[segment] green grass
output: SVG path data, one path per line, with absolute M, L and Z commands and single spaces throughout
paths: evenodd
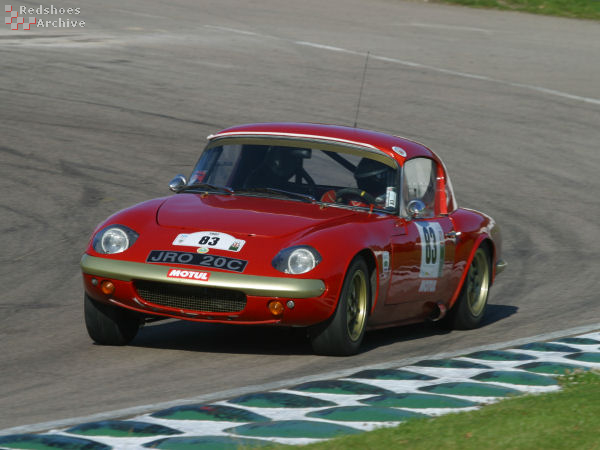
M 600 20 L 600 0 L 428 0 L 430 1 L 457 4 L 474 7 L 479 7 L 518 11 L 541 14 L 574 18 Z
M 310 450 L 383 449 L 402 448 L 412 449 L 548 449 L 600 449 L 600 371 L 570 374 L 561 379 L 562 391 L 540 395 L 528 395 L 507 399 L 475 411 L 451 414 L 433 418 L 411 420 L 394 428 L 383 429 L 309 445 L 301 448 Z

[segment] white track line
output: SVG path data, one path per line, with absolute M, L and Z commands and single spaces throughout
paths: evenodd
M 517 88 L 530 90 L 549 95 L 595 105 L 600 105 L 600 99 L 575 95 L 560 91 L 546 88 L 539 86 L 521 83 L 512 82 L 481 75 L 447 69 L 395 58 L 387 57 L 370 53 L 370 58 L 377 60 L 420 69 L 466 78 L 480 80 Z M 365 56 L 365 53 L 334 46 L 305 41 L 293 40 L 270 35 L 232 28 L 209 25 L 203 27 L 238 34 L 254 36 L 267 39 L 274 39 L 293 43 L 297 45 L 305 46 L 324 50 L 356 55 Z
M 487 34 L 491 34 L 494 32 L 491 30 L 482 28 L 462 26 L 456 26 L 440 24 L 428 23 L 412 22 L 408 24 L 409 26 L 427 28 L 448 30 L 465 31 L 470 31 L 483 33 Z
M 562 337 L 592 332 L 600 329 L 600 323 L 583 326 L 497 343 L 440 353 L 411 357 L 389 362 L 362 366 L 325 373 L 233 389 L 188 398 L 121 409 L 90 415 L 20 426 L 0 430 L 0 435 L 27 433 L 33 433 L 72 426 L 77 424 L 139 415 L 159 410 L 182 405 L 212 402 L 251 393 L 279 389 L 307 382 L 336 378 L 342 378 L 363 370 L 397 368 L 410 365 L 425 359 L 438 359 L 449 358 L 485 350 L 494 350 L 503 349 L 537 341 L 547 341 Z

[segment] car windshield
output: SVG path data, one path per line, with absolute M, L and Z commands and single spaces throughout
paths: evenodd
M 396 213 L 398 209 L 397 200 L 398 174 L 394 160 L 384 155 L 357 149 L 331 145 L 321 148 L 311 142 L 301 142 L 302 146 L 239 143 L 209 146 L 201 156 L 184 191 L 201 191 L 242 195 L 273 197 L 328 204 L 343 207 L 361 208 Z

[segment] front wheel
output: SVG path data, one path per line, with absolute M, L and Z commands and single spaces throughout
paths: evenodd
M 344 356 L 358 353 L 365 331 L 370 292 L 368 269 L 363 259 L 355 259 L 351 264 L 346 274 L 335 313 L 332 318 L 323 324 L 317 325 L 310 330 L 311 344 L 315 353 L 323 355 Z
M 485 313 L 489 291 L 491 278 L 490 261 L 490 256 L 487 250 L 483 247 L 479 247 L 475 253 L 456 303 L 449 313 L 446 322 L 451 328 L 458 329 L 472 329 L 479 326 Z
M 92 340 L 101 345 L 127 345 L 136 335 L 142 322 L 141 315 L 129 310 L 115 306 L 95 301 L 85 293 L 84 302 L 84 313 L 86 326 L 88 333 Z

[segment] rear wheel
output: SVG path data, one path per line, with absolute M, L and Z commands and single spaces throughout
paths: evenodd
M 489 291 L 491 278 L 490 261 L 490 256 L 485 247 L 479 247 L 475 253 L 462 287 L 460 294 L 454 306 L 449 313 L 446 322 L 451 328 L 458 329 L 469 329 L 476 328 L 480 323 L 485 313 Z
M 318 354 L 343 356 L 355 354 L 359 351 L 366 327 L 367 312 L 369 304 L 370 290 L 367 264 L 361 259 L 355 259 L 351 264 L 346 274 L 337 307 L 333 317 L 326 322 L 313 327 L 310 331 L 311 342 L 314 352 Z
M 142 322 L 141 315 L 129 310 L 111 305 L 95 301 L 85 293 L 84 302 L 84 312 L 86 327 L 89 335 L 97 344 L 106 345 L 127 345 L 136 335 Z

